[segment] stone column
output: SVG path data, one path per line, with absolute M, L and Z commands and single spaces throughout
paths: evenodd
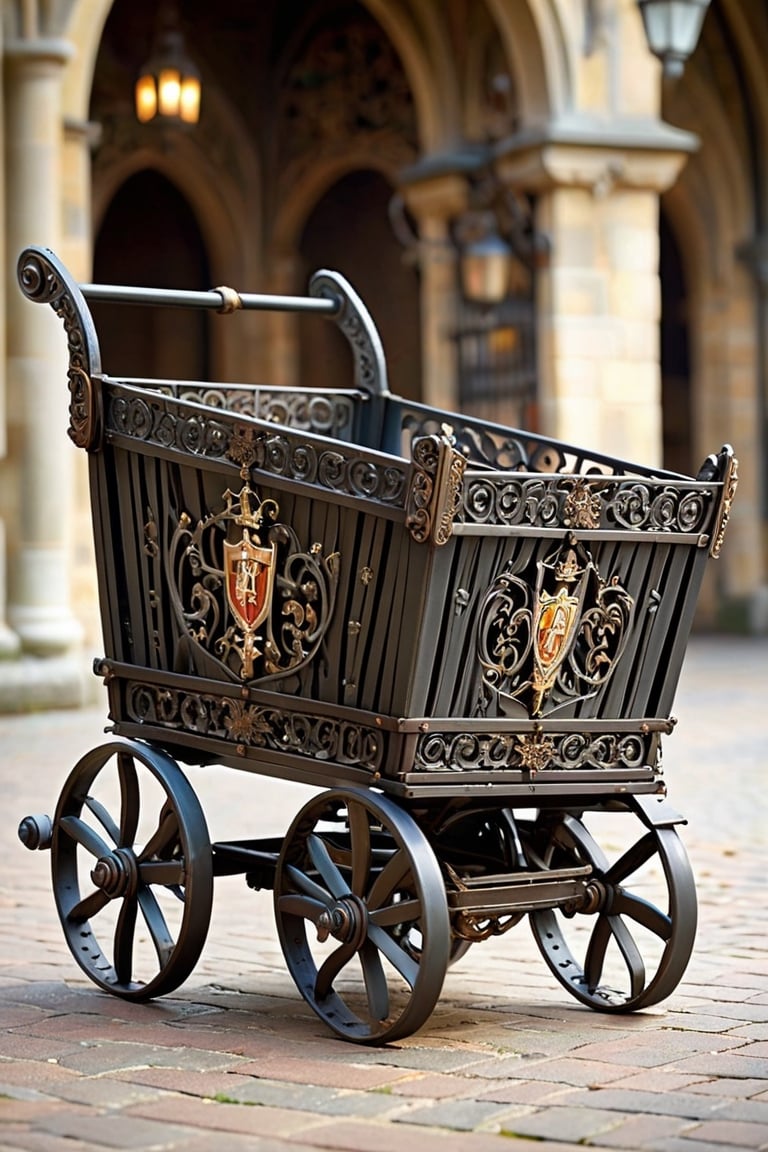
M 64 126 L 62 190 L 63 209 L 60 254 L 65 265 L 76 280 L 86 283 L 92 279 L 91 157 L 92 149 L 99 136 L 98 126 L 87 121 L 68 119 Z M 72 609 L 84 628 L 84 643 L 89 651 L 101 650 L 101 619 L 99 609 L 90 499 L 88 456 L 84 451 L 74 451 L 73 455 L 74 485 L 73 515 L 71 525 L 71 595 Z
M 662 432 L 659 341 L 660 285 L 658 270 L 658 217 L 660 193 L 675 180 L 694 138 L 655 122 L 647 126 L 642 137 L 636 129 L 634 147 L 614 143 L 622 138 L 618 126 L 610 143 L 602 139 L 599 131 L 584 129 L 581 140 L 572 128 L 570 141 L 550 139 L 535 147 L 511 148 L 497 164 L 503 180 L 536 193 L 536 225 L 551 241 L 551 260 L 538 276 L 539 407 L 544 434 L 650 466 L 661 464 Z
M 457 253 L 450 236 L 449 222 L 466 208 L 467 184 L 464 176 L 451 173 L 437 176 L 422 177 L 403 188 L 402 192 L 406 205 L 416 221 L 420 242 L 417 250 L 421 275 L 422 346 L 422 399 L 427 405 L 456 411 L 458 398 L 457 359 L 454 332 L 456 321 L 455 309 L 459 288 L 457 277 Z
M 14 276 L 19 251 L 30 242 L 58 249 L 61 239 L 62 71 L 71 49 L 66 42 L 49 40 L 19 40 L 5 45 L 7 261 L 7 357 L 9 450 L 17 464 L 19 483 L 17 514 L 13 530 L 9 586 L 8 617 L 26 652 L 38 655 L 64 654 L 81 639 L 81 629 L 71 609 L 70 570 L 74 449 L 67 437 L 67 346 L 62 326 L 49 307 L 32 304 L 21 295 Z

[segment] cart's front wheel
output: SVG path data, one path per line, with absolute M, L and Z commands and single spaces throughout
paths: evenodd
M 200 955 L 209 927 L 213 888 L 212 855 L 206 823 L 196 795 L 174 760 L 160 749 L 134 741 L 112 742 L 93 749 L 78 762 L 63 787 L 54 819 L 51 845 L 53 891 L 67 943 L 83 970 L 100 988 L 127 999 L 144 1000 L 172 991 L 188 977 Z
M 557 819 L 542 815 L 532 828 L 532 841 L 548 869 L 589 864 L 593 869 L 586 902 L 579 909 L 542 909 L 530 915 L 534 936 L 551 971 L 571 994 L 589 1007 L 606 1012 L 626 1012 L 648 1007 L 669 996 L 681 980 L 691 954 L 696 933 L 697 907 L 694 877 L 684 848 L 673 826 L 648 829 L 636 843 L 610 863 L 581 819 L 566 814 Z M 625 822 L 629 817 L 624 813 L 618 819 Z
M 286 963 L 301 993 L 320 1018 L 340 1036 L 358 1043 L 382 1044 L 413 1033 L 427 1020 L 438 1000 L 449 961 L 450 929 L 444 882 L 435 855 L 414 819 L 389 798 L 362 789 L 334 789 L 311 800 L 299 813 L 286 836 L 277 866 L 275 901 L 277 927 Z

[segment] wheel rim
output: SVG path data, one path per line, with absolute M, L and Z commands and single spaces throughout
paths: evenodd
M 627 850 L 610 863 L 582 821 L 568 815 L 548 829 L 542 856 L 548 868 L 590 864 L 593 870 L 586 907 L 579 912 L 545 909 L 530 914 L 535 939 L 550 969 L 565 988 L 581 1002 L 604 1012 L 627 1012 L 652 1005 L 666 998 L 677 986 L 686 969 L 695 940 L 697 912 L 695 881 L 685 850 L 674 828 L 650 828 Z M 542 829 L 536 824 L 532 837 L 541 851 Z
M 313 799 L 299 812 L 286 837 L 277 867 L 275 894 L 276 923 L 286 963 L 302 995 L 321 1019 L 342 1037 L 358 1043 L 381 1044 L 413 1033 L 428 1019 L 440 994 L 449 959 L 450 931 L 444 884 L 434 853 L 413 819 L 388 798 L 363 790 L 337 789 Z
M 74 768 L 62 790 L 54 820 L 51 854 L 54 897 L 67 942 L 78 964 L 97 985 L 120 997 L 143 1000 L 172 991 L 188 977 L 201 953 L 210 921 L 213 887 L 212 856 L 206 823 L 198 800 L 177 764 L 159 749 L 129 741 L 106 744 L 89 752 Z

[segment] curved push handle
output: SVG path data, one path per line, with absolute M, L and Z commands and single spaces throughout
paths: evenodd
M 17 263 L 17 276 L 21 290 L 28 299 L 36 303 L 49 304 L 62 321 L 67 335 L 69 358 L 70 424 L 68 432 L 76 446 L 89 450 L 96 446 L 100 431 L 98 404 L 92 381 L 93 375 L 101 373 L 101 358 L 94 322 L 79 286 L 53 252 L 45 248 L 32 246 L 22 250 Z
M 344 277 L 339 272 L 323 269 L 314 273 L 310 280 L 309 293 L 316 298 L 334 299 L 338 306 L 332 317 L 350 344 L 354 358 L 355 384 L 373 396 L 389 396 L 385 355 L 379 334 L 371 315 L 359 296 Z

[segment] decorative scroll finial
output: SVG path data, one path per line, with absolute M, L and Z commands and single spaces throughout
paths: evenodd
M 34 303 L 49 304 L 63 322 L 68 341 L 69 361 L 70 421 L 69 434 L 76 446 L 89 450 L 96 446 L 100 435 L 98 406 L 93 387 L 92 378 L 101 371 L 100 353 L 94 324 L 86 302 L 77 284 L 57 257 L 49 249 L 30 247 L 21 252 L 17 266 L 18 281 L 23 294 Z

